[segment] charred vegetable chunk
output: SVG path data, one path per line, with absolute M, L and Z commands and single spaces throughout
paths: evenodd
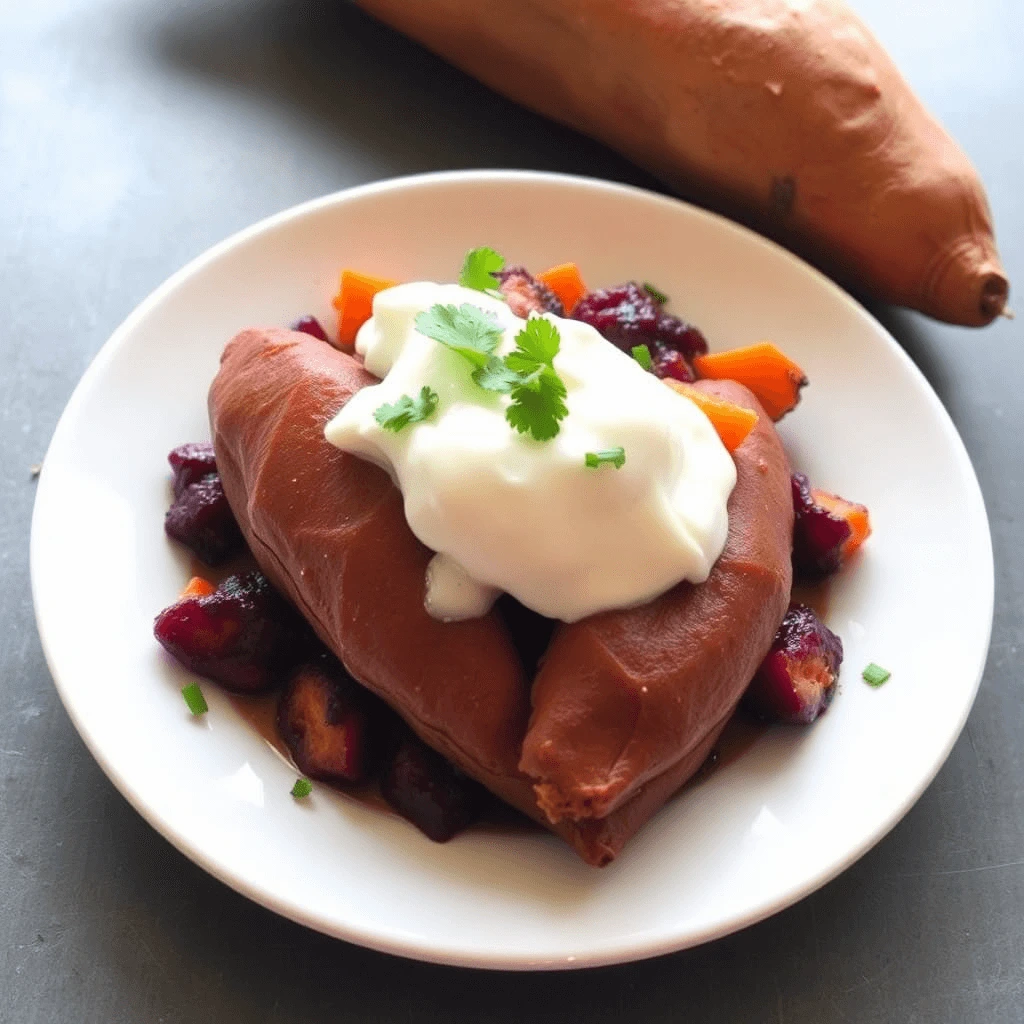
M 296 331 L 304 333 L 326 342 L 329 340 L 326 331 L 317 318 L 311 315 L 306 315 L 296 320 L 290 325 L 290 329 Z
M 221 564 L 242 549 L 244 543 L 241 532 L 225 495 L 219 475 L 213 473 L 185 486 L 165 516 L 165 532 L 172 538 L 186 545 L 207 565 L 214 566 Z
M 334 656 L 324 653 L 311 662 L 303 663 L 294 670 L 281 696 L 278 708 L 278 724 L 280 733 L 300 771 L 308 777 L 328 782 L 359 782 L 367 776 L 374 747 L 371 726 L 370 695 L 353 680 Z
M 825 711 L 834 696 L 843 654 L 842 640 L 824 625 L 811 608 L 795 603 L 786 614 L 769 651 L 758 670 L 746 694 L 745 703 L 756 714 L 765 720 L 795 724 L 809 724 Z
M 812 489 L 810 493 L 815 504 L 829 512 L 833 516 L 846 522 L 850 528 L 850 535 L 843 544 L 841 550 L 841 563 L 845 563 L 849 558 L 871 534 L 870 519 L 868 509 L 864 505 L 848 501 L 842 497 L 820 489 Z
M 443 757 L 408 732 L 401 740 L 393 757 L 381 780 L 381 793 L 393 808 L 435 842 L 446 842 L 465 828 L 477 818 L 486 800 L 486 791 L 477 783 L 462 773 Z
M 154 631 L 156 638 L 171 655 L 190 671 L 215 681 L 234 692 L 251 693 L 267 690 L 282 682 L 288 669 L 307 647 L 306 631 L 296 615 L 259 571 L 229 577 L 210 595 L 185 597 L 160 613 L 155 620 Z
M 694 372 L 682 354 L 678 351 L 667 347 L 661 343 L 655 343 L 652 355 L 652 371 L 658 378 L 676 380 L 686 384 L 695 381 Z
M 220 564 L 242 549 L 243 539 L 227 500 L 218 474 L 213 446 L 208 442 L 182 444 L 167 455 L 173 474 L 173 489 L 175 500 L 165 516 L 165 530 L 168 535 L 189 547 L 207 565 Z
M 847 521 L 833 514 L 815 501 L 807 476 L 796 472 L 791 479 L 794 508 L 793 567 L 795 575 L 807 579 L 814 579 L 836 572 L 841 565 L 844 547 L 851 537 L 852 529 Z
M 562 302 L 551 288 L 534 278 L 524 267 L 517 266 L 496 271 L 493 275 L 500 281 L 500 290 L 514 315 L 527 320 L 531 312 L 539 314 L 547 312 L 561 317 L 566 314 Z
M 172 450 L 167 457 L 173 473 L 173 490 L 175 498 L 179 498 L 186 488 L 206 476 L 217 473 L 217 469 L 213 445 L 209 442 L 185 443 Z
M 573 310 L 573 318 L 590 324 L 605 338 L 629 353 L 634 346 L 645 344 L 649 347 L 657 376 L 689 381 L 694 379 L 688 364 L 684 376 L 678 361 L 670 353 L 678 355 L 686 365 L 695 355 L 707 352 L 707 343 L 700 331 L 679 318 L 663 312 L 661 297 L 634 282 L 628 282 L 613 288 L 596 290 L 583 296 Z

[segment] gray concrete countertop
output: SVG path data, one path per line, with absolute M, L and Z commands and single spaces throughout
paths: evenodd
M 191 257 L 238 228 L 297 202 L 363 181 L 424 170 L 477 166 L 555 169 L 650 185 L 646 176 L 597 145 L 518 109 L 337 0 L 42 0 L 0 5 L 0 491 L 0 1023 L 145 1022 L 175 1024 L 390 1020 L 690 1021 L 803 1024 L 837 1021 L 1017 1024 L 1024 1019 L 1024 709 L 1022 690 L 1024 555 L 1019 522 L 1024 493 L 1021 321 L 970 333 L 887 308 L 875 310 L 922 369 L 957 423 L 977 470 L 990 514 L 996 557 L 996 613 L 988 666 L 967 728 L 935 782 L 898 827 L 859 863 L 816 894 L 762 924 L 702 948 L 635 965 L 558 975 L 486 974 L 410 963 L 327 939 L 263 910 L 209 877 L 150 829 L 110 784 L 82 744 L 58 701 L 36 635 L 28 583 L 28 537 L 37 465 L 76 381 L 111 331 L 150 290 Z M 1024 60 L 1024 18 L 1018 0 L 860 0 L 856 3 L 920 92 L 965 147 L 986 180 L 1009 276 L 1024 288 Z

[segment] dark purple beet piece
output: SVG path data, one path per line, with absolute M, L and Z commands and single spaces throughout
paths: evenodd
M 834 515 L 813 500 L 808 479 L 804 474 L 795 473 L 791 479 L 795 518 L 794 525 L 792 558 L 794 573 L 803 579 L 815 579 L 836 572 L 841 565 L 843 545 L 851 536 L 851 527 L 847 521 Z
M 375 758 L 375 704 L 376 700 L 354 680 L 334 656 L 326 651 L 299 665 L 291 674 L 278 706 L 278 724 L 281 735 L 300 771 L 308 777 L 328 782 L 358 782 L 366 777 Z
M 154 623 L 154 634 L 167 651 L 189 670 L 219 683 L 229 690 L 244 693 L 259 692 L 280 684 L 291 665 L 308 650 L 307 634 L 296 614 L 274 589 L 262 572 L 254 571 L 228 577 L 213 594 L 182 599 L 159 614 Z
M 794 603 L 787 612 L 768 653 L 755 675 L 745 696 L 745 703 L 754 713 L 765 720 L 794 724 L 809 724 L 827 709 L 835 693 L 843 652 L 842 640 L 824 625 L 810 607 Z
M 692 325 L 678 317 L 668 314 L 662 313 L 659 317 L 657 325 L 657 340 L 665 346 L 678 352 L 688 359 L 692 359 L 696 355 L 703 354 L 708 351 L 708 345 L 701 331 Z
M 214 450 L 210 442 L 186 443 L 171 451 L 167 458 L 173 472 L 173 490 L 175 498 L 178 498 L 189 484 L 196 482 L 203 477 L 217 472 Z
M 189 547 L 205 564 L 212 566 L 220 564 L 242 549 L 243 543 L 242 535 L 225 495 L 219 475 L 212 473 L 186 486 L 165 515 L 165 530 L 168 535 Z
M 660 343 L 655 343 L 654 350 L 651 354 L 652 358 L 652 372 L 661 379 L 670 378 L 689 383 L 695 381 L 695 375 L 683 355 L 678 351 L 668 348 Z
M 563 318 L 565 311 L 562 302 L 550 288 L 535 279 L 524 267 L 516 266 L 497 271 L 494 276 L 500 281 L 500 290 L 514 315 L 526 320 L 531 312 L 540 314 L 547 312 Z
M 292 323 L 290 329 L 299 332 L 305 333 L 325 342 L 329 340 L 325 330 L 316 317 L 308 315 L 300 318 Z
M 401 741 L 380 783 L 382 795 L 393 808 L 435 842 L 446 842 L 474 821 L 480 813 L 486 799 L 486 793 L 480 785 L 466 776 L 440 755 L 408 732 Z
M 636 345 L 647 344 L 654 357 L 656 345 L 677 352 L 688 361 L 696 354 L 707 352 L 707 343 L 700 331 L 679 318 L 663 312 L 661 303 L 647 290 L 633 281 L 612 288 L 593 291 L 583 296 L 573 310 L 572 317 L 590 324 L 604 337 L 628 353 Z

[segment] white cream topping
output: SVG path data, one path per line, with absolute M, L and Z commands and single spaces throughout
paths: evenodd
M 409 528 L 428 547 L 439 553 L 428 569 L 426 605 L 431 614 L 446 621 L 483 615 L 501 590 L 543 615 L 572 622 L 598 611 L 642 605 L 683 580 L 703 583 L 724 546 L 728 530 L 727 502 L 736 480 L 735 466 L 706 415 L 582 322 L 546 315 L 559 329 L 561 345 L 553 365 L 566 386 L 568 412 L 555 439 L 541 443 L 514 430 L 504 418 L 510 397 L 481 390 L 471 379 L 471 366 L 461 356 L 415 330 L 415 317 L 435 304 L 472 304 L 494 314 L 506 329 L 496 354 L 503 355 L 515 349 L 515 336 L 524 325 L 502 301 L 457 285 L 422 282 L 399 285 L 375 295 L 373 317 L 360 329 L 355 347 L 381 383 L 358 391 L 324 429 L 328 442 L 385 467 L 402 491 Z M 440 397 L 432 417 L 393 433 L 377 424 L 373 412 L 405 395 L 416 397 L 426 385 Z M 625 449 L 625 466 L 587 468 L 584 455 L 618 447 Z

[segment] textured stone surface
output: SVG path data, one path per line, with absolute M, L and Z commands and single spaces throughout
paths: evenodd
M 145 1021 L 151 1024 L 474 1019 L 548 1021 L 693 1020 L 811 1024 L 836 1021 L 1018 1024 L 1024 1004 L 1024 671 L 1024 559 L 1018 515 L 1024 503 L 1024 410 L 1019 381 L 1022 326 L 1004 320 L 980 334 L 941 326 L 902 312 L 878 310 L 950 409 L 977 468 L 991 519 L 996 556 L 996 616 L 988 668 L 967 729 L 932 787 L 893 833 L 843 876 L 795 907 L 733 937 L 658 961 L 569 975 L 488 975 L 408 963 L 323 938 L 255 906 L 200 871 L 151 830 L 117 793 L 80 742 L 56 697 L 34 628 L 28 581 L 28 532 L 34 489 L 31 473 L 78 378 L 110 332 L 147 293 L 189 258 L 238 228 L 301 200 L 374 178 L 449 167 L 500 166 L 566 170 L 649 185 L 647 178 L 598 146 L 521 111 L 335 0 L 41 0 L 0 5 L 0 415 L 0 985 L 0 1022 L 15 1024 Z M 966 147 L 987 182 L 1009 275 L 1024 288 L 1024 150 L 1016 130 L 1024 114 L 1024 23 L 1017 0 L 859 0 L 858 5 L 924 97 Z

